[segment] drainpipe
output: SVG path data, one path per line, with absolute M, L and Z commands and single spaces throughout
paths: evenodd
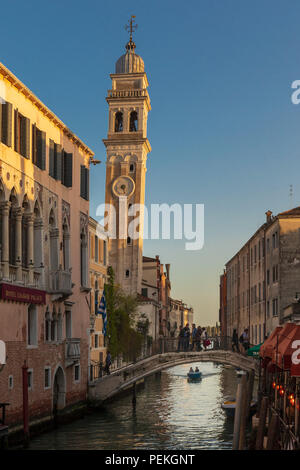
M 23 394 L 23 418 L 24 440 L 24 446 L 26 449 L 29 445 L 29 417 L 28 396 L 28 366 L 26 365 L 26 361 L 24 361 L 24 365 L 22 367 L 22 372 Z

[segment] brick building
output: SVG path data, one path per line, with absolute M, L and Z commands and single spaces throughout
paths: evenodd
M 17 78 L 4 65 L 0 64 L 0 81 L 4 96 L 0 101 L 0 242 L 1 246 L 0 283 L 0 339 L 6 343 L 7 362 L 0 373 L 0 402 L 10 402 L 7 412 L 7 422 L 11 425 L 22 424 L 22 367 L 25 361 L 27 368 L 30 420 L 47 419 L 56 411 L 61 413 L 84 401 L 87 395 L 87 381 L 90 314 L 87 301 L 89 294 L 88 261 L 89 165 L 94 153 Z
M 235 327 L 239 335 L 247 326 L 250 334 L 250 343 L 259 344 L 275 327 L 284 322 L 283 316 L 285 308 L 292 303 L 300 286 L 300 206 L 290 210 L 273 217 L 271 211 L 266 212 L 266 222 L 259 227 L 253 235 L 233 257 L 226 264 L 226 276 L 227 280 L 226 299 L 227 308 L 225 321 L 227 326 L 221 325 L 222 331 L 231 336 Z M 223 309 L 222 302 L 219 309 Z

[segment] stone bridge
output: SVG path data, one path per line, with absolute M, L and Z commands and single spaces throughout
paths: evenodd
M 248 371 L 253 370 L 258 374 L 258 361 L 254 359 L 241 354 L 223 350 L 209 350 L 198 352 L 169 352 L 152 356 L 115 371 L 110 374 L 89 383 L 89 400 L 91 404 L 96 406 L 115 396 L 121 392 L 131 388 L 137 383 L 145 378 L 162 370 L 181 364 L 196 362 L 212 362 L 230 365 L 237 368 Z

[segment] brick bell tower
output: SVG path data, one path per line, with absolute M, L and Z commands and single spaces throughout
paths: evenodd
M 126 46 L 126 53 L 120 57 L 116 63 L 115 73 L 110 75 L 112 82 L 112 86 L 108 93 L 106 100 L 109 106 L 109 121 L 107 138 L 103 140 L 107 151 L 106 170 L 106 187 L 105 204 L 114 206 L 114 211 L 109 210 L 109 205 L 107 213 L 110 223 L 109 228 L 113 227 L 115 214 L 115 237 L 111 237 L 109 241 L 109 255 L 110 263 L 115 273 L 115 281 L 123 288 L 125 292 L 130 294 L 141 293 L 144 213 L 141 206 L 140 211 L 135 210 L 137 204 L 144 205 L 145 191 L 145 180 L 147 155 L 152 150 L 147 137 L 147 123 L 148 113 L 151 109 L 149 95 L 147 90 L 148 82 L 142 58 L 135 53 L 136 46 L 132 39 L 132 34 L 136 26 L 132 15 L 128 28 L 130 32 L 130 38 Z M 128 228 L 134 220 L 136 224 L 135 236 L 129 237 Z M 137 224 L 137 216 L 141 217 Z

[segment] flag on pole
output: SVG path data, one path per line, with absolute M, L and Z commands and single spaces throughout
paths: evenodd
M 106 303 L 105 296 L 104 291 L 100 302 L 98 313 L 98 315 L 102 315 L 103 323 L 103 332 L 104 336 L 106 336 L 107 324 L 107 320 Z

